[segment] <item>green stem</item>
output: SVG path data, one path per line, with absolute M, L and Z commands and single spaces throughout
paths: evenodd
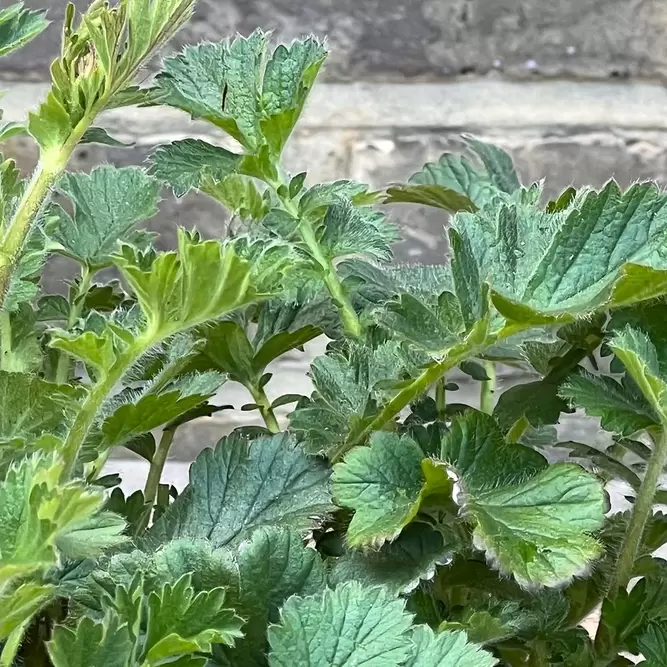
M 0 369 L 7 370 L 8 368 L 12 352 L 12 329 L 10 313 L 3 310 L 0 314 Z
M 259 410 L 267 428 L 270 432 L 275 434 L 280 432 L 280 427 L 270 402 L 263 388 L 248 386 L 248 389 L 252 396 L 255 403 L 259 406 Z
M 84 297 L 90 288 L 92 279 L 92 275 L 88 267 L 83 267 L 82 270 L 80 280 L 71 304 L 67 324 L 67 331 L 71 330 L 75 325 L 82 312 L 84 301 Z M 55 381 L 60 384 L 65 383 L 69 380 L 69 376 L 71 367 L 71 359 L 69 355 L 63 351 L 61 351 L 58 358 Z
M 80 450 L 97 415 L 104 401 L 127 371 L 137 360 L 155 341 L 147 332 L 135 340 L 134 344 L 118 357 L 111 369 L 92 386 L 83 402 L 63 444 L 61 451 L 65 464 L 61 477 L 63 481 L 70 479 L 74 474 Z
M 436 412 L 438 419 L 444 419 L 446 415 L 446 376 L 443 375 L 436 383 L 435 390 L 435 394 Z
M 621 589 L 626 588 L 631 578 L 645 528 L 652 511 L 655 493 L 658 487 L 661 475 L 667 461 L 667 423 L 663 423 L 662 431 L 659 438 L 655 442 L 654 452 L 649 462 L 644 479 L 636 497 L 633 510 L 612 578 L 607 597 L 613 600 Z
M 341 444 L 332 454 L 331 459 L 332 463 L 339 461 L 352 448 L 366 439 L 370 433 L 382 429 L 386 423 L 392 420 L 411 402 L 426 391 L 429 387 L 462 361 L 474 354 L 475 350 L 468 342 L 451 349 L 442 361 L 431 363 L 416 379 L 403 389 L 385 406 L 377 417 L 372 421 L 355 437 Z
M 491 361 L 486 361 L 484 365 L 487 376 L 490 380 L 483 381 L 480 390 L 480 411 L 489 414 L 493 413 L 494 403 L 494 394 L 496 387 L 496 370 L 495 363 Z
M 324 255 L 317 239 L 311 223 L 308 219 L 301 217 L 298 208 L 289 196 L 279 196 L 286 211 L 299 221 L 298 230 L 302 239 L 314 260 L 320 267 L 323 273 L 323 279 L 332 299 L 340 314 L 345 331 L 352 338 L 359 339 L 364 331 L 357 314 L 349 300 L 341 283 L 332 261 Z M 282 186 L 287 187 L 284 183 L 271 184 L 276 191 Z
M 95 114 L 91 112 L 90 117 L 84 117 L 73 130 L 67 141 L 60 147 L 40 155 L 40 161 L 6 230 L 0 246 L 0 308 L 2 308 L 15 267 L 18 262 L 25 242 L 32 228 L 34 222 L 55 183 L 65 169 L 75 148 L 91 124 Z
M 174 437 L 176 430 L 175 428 L 164 429 L 159 443 L 152 460 L 144 491 L 144 501 L 152 505 L 155 501 L 162 475 Z

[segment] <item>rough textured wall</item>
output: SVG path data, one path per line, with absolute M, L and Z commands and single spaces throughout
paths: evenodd
M 667 79 L 667 0 L 290 0 L 199 0 L 196 18 L 180 37 L 181 43 L 218 39 L 237 30 L 245 34 L 257 27 L 274 30 L 277 39 L 289 40 L 308 31 L 328 36 L 332 54 L 300 127 L 287 149 L 287 165 L 296 172 L 308 169 L 313 181 L 352 177 L 379 186 L 404 178 L 457 143 L 461 132 L 469 131 L 510 149 L 525 180 L 545 178 L 550 194 L 581 183 L 601 184 L 613 175 L 625 186 L 636 179 L 654 178 L 664 183 L 667 172 L 667 95 L 662 82 Z M 155 144 L 192 134 L 220 141 L 207 127 L 191 123 L 179 112 L 129 109 L 109 113 L 103 123 L 119 137 L 137 142 L 129 150 L 86 145 L 78 150 L 72 167 L 86 169 L 104 160 L 124 165 L 141 163 Z M 1 62 L 0 88 L 9 91 L 3 102 L 9 120 L 20 119 L 42 96 L 50 60 L 58 50 L 59 24 L 66 0 L 26 0 L 30 7 L 48 6 L 54 23 L 48 32 L 19 53 Z M 438 211 L 410 208 L 391 209 L 403 228 L 405 240 L 396 248 L 399 261 L 441 262 L 446 249 L 442 240 L 443 217 Z M 176 224 L 198 227 L 212 237 L 224 231 L 225 215 L 205 197 L 189 196 L 182 200 L 166 199 L 151 226 L 161 231 L 169 245 Z M 196 448 L 210 443 L 220 428 L 210 420 L 195 426 L 186 439 Z M 18 138 L 8 148 L 28 171 L 37 157 L 29 141 Z M 303 357 L 283 363 L 291 387 L 306 386 Z M 67 272 L 63 262 L 52 271 L 52 286 Z M 240 404 L 247 399 L 230 388 L 232 400 Z

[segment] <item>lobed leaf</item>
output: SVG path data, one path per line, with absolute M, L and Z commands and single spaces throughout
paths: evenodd
M 241 540 L 257 527 L 270 524 L 289 526 L 301 531 L 314 527 L 332 510 L 328 488 L 329 471 L 321 461 L 306 456 L 298 445 L 286 434 L 256 438 L 250 442 L 235 434 L 222 439 L 214 450 L 205 450 L 190 467 L 190 486 L 170 507 L 149 532 L 148 539 L 151 544 L 160 544 L 175 538 L 208 539 L 217 547 Z
M 20 48 L 43 31 L 49 24 L 45 17 L 45 12 L 25 9 L 23 2 L 18 2 L 0 10 L 0 57 Z

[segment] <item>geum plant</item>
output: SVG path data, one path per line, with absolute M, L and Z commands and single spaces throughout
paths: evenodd
M 41 160 L 31 179 L 23 180 L 10 158 L 0 164 L 0 286 L 0 665 L 68 667 L 201 666 L 364 667 L 615 667 L 632 664 L 626 654 L 642 655 L 646 667 L 667 665 L 667 568 L 653 553 L 667 541 L 667 519 L 653 508 L 666 498 L 660 484 L 667 457 L 667 195 L 652 183 L 567 191 L 545 205 L 541 183 L 523 187 L 505 151 L 467 137 L 471 158 L 447 153 L 402 184 L 377 193 L 352 180 L 310 185 L 305 172 L 289 176 L 280 158 L 326 56 L 325 45 L 312 37 L 270 50 L 266 33 L 191 47 L 166 59 L 153 84 L 136 87 L 141 64 L 176 32 L 192 13 L 192 0 L 123 0 L 115 7 L 97 1 L 82 16 L 68 8 L 61 55 L 52 66 L 53 84 L 46 100 L 23 125 L 3 126 L 2 139 L 27 131 L 38 144 Z M 64 172 L 71 152 L 81 142 L 117 143 L 94 122 L 102 110 L 129 104 L 169 105 L 208 122 L 235 140 L 235 151 L 192 138 L 156 148 L 148 168 L 99 166 L 89 174 Z M 229 379 L 244 385 L 263 425 L 239 429 L 196 458 L 184 493 L 161 483 L 162 468 L 183 424 L 221 410 L 214 397 Z M 141 223 L 155 215 L 164 187 L 181 196 L 194 189 L 216 200 L 233 216 L 225 238 L 211 241 L 179 229 L 177 250 L 159 253 Z M 442 208 L 451 250 L 442 265 L 397 267 L 389 263 L 397 229 L 377 204 L 409 202 Z M 282 395 L 268 365 L 319 336 L 329 337 L 328 351 L 311 365 L 313 396 Z M 19 47 L 45 28 L 44 17 L 17 4 L 0 12 L 0 55 Z M 146 489 L 125 497 L 108 455 L 121 446 L 149 461 Z M 606 445 L 559 441 L 558 421 L 577 407 L 600 421 Z M 79 268 L 66 296 L 41 293 L 40 272 L 53 252 L 72 258 Z M 497 363 L 532 371 L 533 381 L 493 394 Z M 455 403 L 459 370 L 480 383 L 479 405 Z M 610 514 L 606 484 L 624 489 L 631 510 Z M 601 619 L 593 637 L 581 626 L 601 606 Z M 274 410 L 295 404 L 284 432 Z M 121 280 L 102 281 L 100 271 L 114 267 Z

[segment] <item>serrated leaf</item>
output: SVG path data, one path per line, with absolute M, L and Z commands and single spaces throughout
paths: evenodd
M 349 200 L 357 205 L 370 204 L 374 203 L 374 196 L 368 192 L 368 185 L 349 180 L 339 180 L 333 182 L 316 184 L 302 193 L 299 203 L 299 209 L 302 216 L 314 219 L 321 218 L 329 206 L 341 200 Z
M 503 430 L 507 431 L 520 419 L 525 417 L 533 427 L 539 427 L 544 425 L 557 424 L 561 413 L 568 411 L 568 405 L 559 395 L 559 387 L 557 383 L 545 380 L 516 385 L 501 394 L 493 411 L 493 415 Z
M 314 360 L 311 366 L 311 374 L 316 390 L 310 402 L 298 407 L 290 416 L 291 428 L 304 434 L 304 444 L 308 451 L 315 453 L 322 451 L 329 453 L 377 410 L 377 402 L 383 397 L 377 386 L 383 381 L 403 379 L 410 366 L 398 343 L 391 341 L 372 349 L 368 346 L 353 346 L 347 354 L 332 353 Z
M 542 212 L 533 205 L 515 201 L 482 209 L 474 214 L 459 214 L 453 221 L 457 230 L 467 238 L 483 279 L 489 282 L 494 293 L 494 303 L 504 316 L 515 321 L 530 323 L 548 322 L 551 317 L 560 320 L 604 308 L 617 281 L 622 280 L 626 263 L 641 264 L 661 271 L 665 267 L 658 251 L 663 233 L 667 233 L 667 197 L 653 183 L 638 183 L 623 192 L 612 180 L 600 191 L 581 191 L 575 198 L 568 209 L 553 213 Z M 623 305 L 620 296 L 615 296 L 613 305 Z
M 252 179 L 246 176 L 235 174 L 229 174 L 221 180 L 212 184 L 204 185 L 203 190 L 224 205 L 232 215 L 238 216 L 243 220 L 260 220 L 264 218 L 268 210 L 267 200 L 264 194 L 260 192 Z
M 331 560 L 330 580 L 332 584 L 337 585 L 353 580 L 369 586 L 381 585 L 397 593 L 411 593 L 420 581 L 432 579 L 435 574 L 436 565 L 444 563 L 451 553 L 451 546 L 445 540 L 442 533 L 425 524 L 413 523 L 406 527 L 394 542 L 385 544 L 378 550 L 365 551 L 349 549 L 340 557 Z
M 658 667 L 667 661 L 667 628 L 662 624 L 652 623 L 638 641 L 641 652 L 648 661 L 640 663 L 646 667 Z
M 380 546 L 386 541 L 393 541 L 401 531 L 416 516 L 420 503 L 420 494 L 424 481 L 421 469 L 422 451 L 410 437 L 376 431 L 371 437 L 370 446 L 354 448 L 346 457 L 344 462 L 335 465 L 332 480 L 332 492 L 337 503 L 356 510 L 347 532 L 347 542 L 351 547 L 366 546 Z
M 221 147 L 213 145 L 199 139 L 185 139 L 161 146 L 152 154 L 150 173 L 171 186 L 177 196 L 181 197 L 191 190 L 196 189 L 202 189 L 207 182 L 216 182 L 221 181 L 228 175 L 236 172 L 239 168 L 241 157 Z
M 235 640 L 243 636 L 241 629 L 243 622 L 232 610 L 224 606 L 225 594 L 223 587 L 195 594 L 191 584 L 192 577 L 187 573 L 173 585 L 165 584 L 159 592 L 152 592 L 148 599 L 147 624 L 146 635 L 143 652 L 145 662 L 150 666 L 162 664 L 166 660 L 185 654 L 200 652 L 210 653 L 213 644 L 222 643 L 233 646 Z
M 48 651 L 54 667 L 83 667 L 95 665 L 95 667 L 125 667 L 132 653 L 133 646 L 128 628 L 124 625 L 119 627 L 117 620 L 111 617 L 107 618 L 103 623 L 97 623 L 88 617 L 82 617 L 75 628 L 56 626 L 53 632 L 53 638 L 48 644 Z
M 221 647 L 215 651 L 216 663 L 241 667 L 264 664 L 268 646 L 266 636 L 268 625 L 279 620 L 279 610 L 285 601 L 293 595 L 305 596 L 318 593 L 326 587 L 326 571 L 319 554 L 313 549 L 305 547 L 301 537 L 297 532 L 284 528 L 269 527 L 256 529 L 249 541 L 241 544 L 236 554 L 235 559 L 239 579 L 237 592 L 231 594 L 230 603 L 238 614 L 246 620 L 243 630 L 244 636 L 231 650 Z
M 464 135 L 464 139 L 468 145 L 481 159 L 492 182 L 499 190 L 511 194 L 520 188 L 519 180 L 513 165 L 511 156 L 503 150 L 493 145 L 479 140 L 469 135 Z
M 600 544 L 590 535 L 601 527 L 606 509 L 606 501 L 602 485 L 592 476 L 574 464 L 560 463 L 551 466 L 523 483 L 475 494 L 467 500 L 464 507 L 477 521 L 473 536 L 475 546 L 485 551 L 490 561 L 502 572 L 512 573 L 521 585 L 528 588 L 539 586 L 557 586 L 585 572 L 591 562 L 601 554 Z
M 46 433 L 60 433 L 74 410 L 77 393 L 71 387 L 49 383 L 34 376 L 21 373 L 8 373 L 0 370 L 0 442 L 23 442 L 33 440 Z
M 5 582 L 15 576 L 22 576 L 45 569 L 57 561 L 54 546 L 57 537 L 71 530 L 73 526 L 93 515 L 102 503 L 102 492 L 86 488 L 78 483 L 58 484 L 63 465 L 45 457 L 33 456 L 24 458 L 10 467 L 0 487 L 0 518 L 3 528 L 0 538 L 0 582 Z
M 329 206 L 322 222 L 322 231 L 319 241 L 326 255 L 331 259 L 349 255 L 364 255 L 380 261 L 387 261 L 392 258 L 391 245 L 399 239 L 396 227 L 387 221 L 386 217 L 380 212 L 369 207 L 357 207 L 349 200 L 342 199 Z
M 197 375 L 185 376 L 168 385 L 161 391 L 155 392 L 149 391 L 140 396 L 136 401 L 127 402 L 117 407 L 114 412 L 105 418 L 101 426 L 103 437 L 101 446 L 107 448 L 123 444 L 164 424 L 169 423 L 201 404 L 216 393 L 225 381 L 226 377 L 214 372 L 210 372 Z
M 52 348 L 62 351 L 96 370 L 99 374 L 105 374 L 113 365 L 117 358 L 116 337 L 112 329 L 108 326 L 99 334 L 92 331 L 85 331 L 79 334 L 71 334 L 62 330 L 54 330 L 48 345 Z
M 65 144 L 72 132 L 72 121 L 66 109 L 52 90 L 36 112 L 30 112 L 28 116 L 28 130 L 39 146 L 41 150 L 46 153 L 57 150 Z
M 409 184 L 393 186 L 387 189 L 387 196 L 383 202 L 387 204 L 404 203 L 414 203 L 444 209 L 451 213 L 462 211 L 475 212 L 478 208 L 466 195 L 439 184 Z
M 45 12 L 24 9 L 24 2 L 18 2 L 0 11 L 0 57 L 18 49 L 42 32 L 49 24 L 45 17 Z
M 260 89 L 259 64 L 265 49 L 266 37 L 261 31 L 257 31 L 247 38 L 239 37 L 233 41 L 216 44 L 208 43 L 186 48 L 183 53 L 165 60 L 163 69 L 156 81 L 157 87 L 167 103 L 182 109 L 193 117 L 208 120 L 232 136 L 252 152 L 260 144 Z
M 275 50 L 266 64 L 262 84 L 262 95 L 261 99 L 263 116 L 261 123 L 261 129 L 274 154 L 279 156 L 300 115 L 307 97 L 314 83 L 320 68 L 327 55 L 326 46 L 313 35 L 303 40 L 294 41 L 289 46 L 279 45 Z
M 148 538 L 151 543 L 160 543 L 177 537 L 206 538 L 218 547 L 243 539 L 252 529 L 269 524 L 289 526 L 299 530 L 315 527 L 332 509 L 328 488 L 329 470 L 320 460 L 307 457 L 293 439 L 285 435 L 259 437 L 249 442 L 237 434 L 222 439 L 214 450 L 205 450 L 190 468 L 190 486 L 170 507 L 149 532 Z
M 477 207 L 481 206 L 492 197 L 496 189 L 488 175 L 484 171 L 476 169 L 465 157 L 446 153 L 436 162 L 426 164 L 421 170 L 410 177 L 409 184 L 432 186 L 439 186 L 458 193 L 465 197 Z
M 661 374 L 661 368 L 656 346 L 644 331 L 628 326 L 616 333 L 610 342 L 610 346 L 616 355 L 623 363 L 627 371 L 632 377 L 645 397 L 653 408 L 660 413 L 662 409 L 666 386 Z
M 162 253 L 146 268 L 141 259 L 129 246 L 123 246 L 123 254 L 115 257 L 114 262 L 120 269 L 135 294 L 146 317 L 149 329 L 164 338 L 212 319 L 216 319 L 228 312 L 255 299 L 257 294 L 251 283 L 251 268 L 246 260 L 240 258 L 235 251 L 233 242 L 201 241 L 179 228 L 178 252 Z M 215 285 L 213 291 L 200 289 L 203 284 Z
M 498 663 L 497 659 L 477 645 L 469 642 L 465 632 L 453 632 L 447 631 L 434 633 L 432 629 L 424 624 L 415 628 L 412 633 L 413 650 L 408 660 L 404 663 L 405 667 L 492 667 Z
M 519 483 L 547 467 L 547 461 L 543 456 L 531 448 L 517 443 L 508 443 L 494 418 L 481 412 L 471 410 L 453 419 L 449 430 L 442 439 L 441 444 L 440 458 L 452 467 L 460 477 L 467 489 L 474 492 Z
M 2 609 L 2 616 L 0 620 L 0 640 L 5 640 L 14 631 L 21 627 L 41 609 L 45 606 L 52 597 L 55 591 L 54 587 L 50 585 L 44 585 L 32 582 L 26 582 L 14 589 L 4 590 L 0 595 L 0 609 Z
M 57 219 L 47 225 L 47 233 L 60 252 L 92 267 L 99 268 L 109 265 L 118 241 L 127 239 L 131 229 L 139 222 L 149 219 L 156 214 L 159 195 L 159 183 L 137 167 L 116 168 L 109 166 L 99 166 L 89 174 L 73 173 L 63 175 L 58 183 L 58 191 L 70 199 L 74 210 L 73 219 L 61 208 L 56 209 Z
M 351 667 L 362 664 L 366 667 L 398 667 L 408 658 L 412 646 L 408 632 L 412 619 L 404 610 L 404 602 L 395 598 L 382 587 L 366 588 L 355 582 L 347 582 L 333 590 L 325 590 L 321 595 L 305 598 L 290 597 L 282 609 L 280 623 L 271 627 L 268 634 L 271 647 L 269 662 L 270 667 L 290 667 L 309 664 L 313 667 Z M 337 629 L 336 633 L 331 632 L 332 626 Z
M 124 533 L 127 526 L 123 518 L 110 512 L 102 512 L 81 522 L 74 524 L 66 531 L 56 537 L 55 544 L 60 551 L 72 560 L 98 557 L 106 551 L 122 544 L 128 540 Z
M 127 147 L 132 145 L 132 143 L 125 143 L 120 141 L 109 135 L 105 129 L 100 127 L 90 127 L 84 134 L 80 142 L 82 144 L 91 143 L 116 147 Z
M 578 374 L 572 375 L 560 389 L 560 395 L 569 400 L 576 406 L 584 409 L 587 414 L 601 418 L 601 426 L 606 430 L 626 436 L 630 436 L 636 432 L 658 424 L 660 420 L 653 407 L 633 384 L 624 379 L 621 383 L 610 377 L 594 375 L 582 369 Z

